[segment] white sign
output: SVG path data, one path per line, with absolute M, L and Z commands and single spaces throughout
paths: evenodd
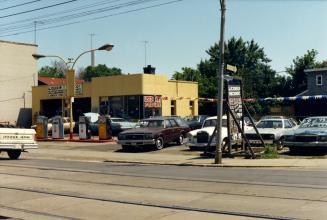
M 66 93 L 66 86 L 64 85 L 57 85 L 55 86 L 49 86 L 48 89 L 48 96 L 51 97 L 64 97 Z M 82 84 L 75 84 L 75 95 L 82 95 L 83 93 L 83 88 Z
M 66 89 L 64 85 L 58 85 L 56 86 L 49 86 L 48 89 L 48 96 L 51 97 L 63 97 L 65 94 Z

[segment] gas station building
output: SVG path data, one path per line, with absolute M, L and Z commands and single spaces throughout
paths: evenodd
M 181 116 L 198 115 L 198 86 L 197 82 L 173 80 L 169 80 L 166 75 L 148 74 L 130 74 L 124 75 L 92 78 L 91 82 L 85 82 L 81 80 L 76 80 L 75 85 L 75 94 L 73 106 L 73 117 L 76 122 L 80 116 L 87 112 L 94 112 L 113 117 L 121 117 L 131 119 L 138 119 L 147 118 L 153 116 L 165 116 L 176 115 Z M 69 116 L 65 95 L 66 91 L 65 80 L 58 80 L 54 83 L 41 83 L 39 78 L 39 85 L 32 88 L 32 106 L 33 122 L 35 123 L 37 116 L 42 115 L 50 118 L 56 115 Z

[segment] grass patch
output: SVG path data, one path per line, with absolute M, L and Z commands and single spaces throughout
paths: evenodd
M 279 157 L 278 152 L 276 146 L 272 145 L 273 146 L 267 146 L 264 151 L 261 155 L 260 158 L 263 159 L 275 159 Z

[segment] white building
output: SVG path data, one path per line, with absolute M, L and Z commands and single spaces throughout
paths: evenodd
M 0 123 L 7 122 L 22 127 L 27 127 L 31 125 L 32 113 L 31 107 L 32 105 L 32 98 L 31 87 L 37 84 L 37 63 L 31 55 L 37 51 L 37 45 L 13 42 L 5 41 L 0 40 L 0 117 Z

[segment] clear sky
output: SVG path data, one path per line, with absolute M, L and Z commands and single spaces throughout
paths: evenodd
M 71 57 L 75 58 L 80 53 L 90 48 L 90 34 L 94 32 L 93 45 L 97 47 L 109 42 L 115 45 L 114 49 L 108 53 L 100 51 L 96 53 L 96 63 L 105 64 L 110 67 L 114 66 L 122 69 L 124 73 L 141 73 L 144 65 L 144 40 L 148 41 L 147 48 L 147 64 L 155 65 L 157 73 L 164 73 L 170 76 L 184 66 L 195 67 L 201 59 L 207 58 L 205 50 L 219 40 L 220 14 L 219 0 L 184 0 L 175 3 L 100 19 L 57 28 L 37 31 L 38 53 L 59 55 L 65 58 Z M 265 52 L 272 60 L 271 65 L 277 71 L 281 71 L 291 64 L 293 59 L 304 54 L 308 49 L 316 49 L 319 53 L 318 60 L 327 60 L 327 1 L 321 0 L 226 0 L 227 5 L 226 24 L 226 38 L 242 36 L 245 40 L 254 39 L 260 46 L 265 48 Z M 48 16 L 52 13 L 57 13 L 56 16 L 69 15 L 79 12 L 78 7 L 99 3 L 99 6 L 85 10 L 99 9 L 126 3 L 141 2 L 137 0 L 76 0 L 66 4 L 32 12 L 11 16 L 7 16 L 14 14 L 51 5 L 69 1 L 70 0 L 0 0 L 0 39 L 5 40 L 30 43 L 34 42 L 33 21 L 42 22 L 45 18 L 34 18 L 41 16 Z M 137 6 L 123 7 L 74 20 L 68 20 L 50 25 L 42 24 L 37 24 L 37 28 L 41 28 L 104 16 L 167 2 L 174 0 L 144 0 Z M 4 26 L 4 24 L 18 21 L 25 20 L 22 27 L 27 29 L 19 29 L 11 33 L 32 31 L 21 35 L 5 36 L 10 32 L 2 29 L 14 25 Z M 77 67 L 85 67 L 90 64 L 90 55 L 86 55 L 77 62 Z M 39 62 L 39 67 L 50 63 L 52 59 L 45 59 Z M 10 9 L 4 9 L 10 6 L 18 6 Z M 70 12 L 63 15 L 63 11 Z M 21 6 L 16 5 L 28 3 Z

